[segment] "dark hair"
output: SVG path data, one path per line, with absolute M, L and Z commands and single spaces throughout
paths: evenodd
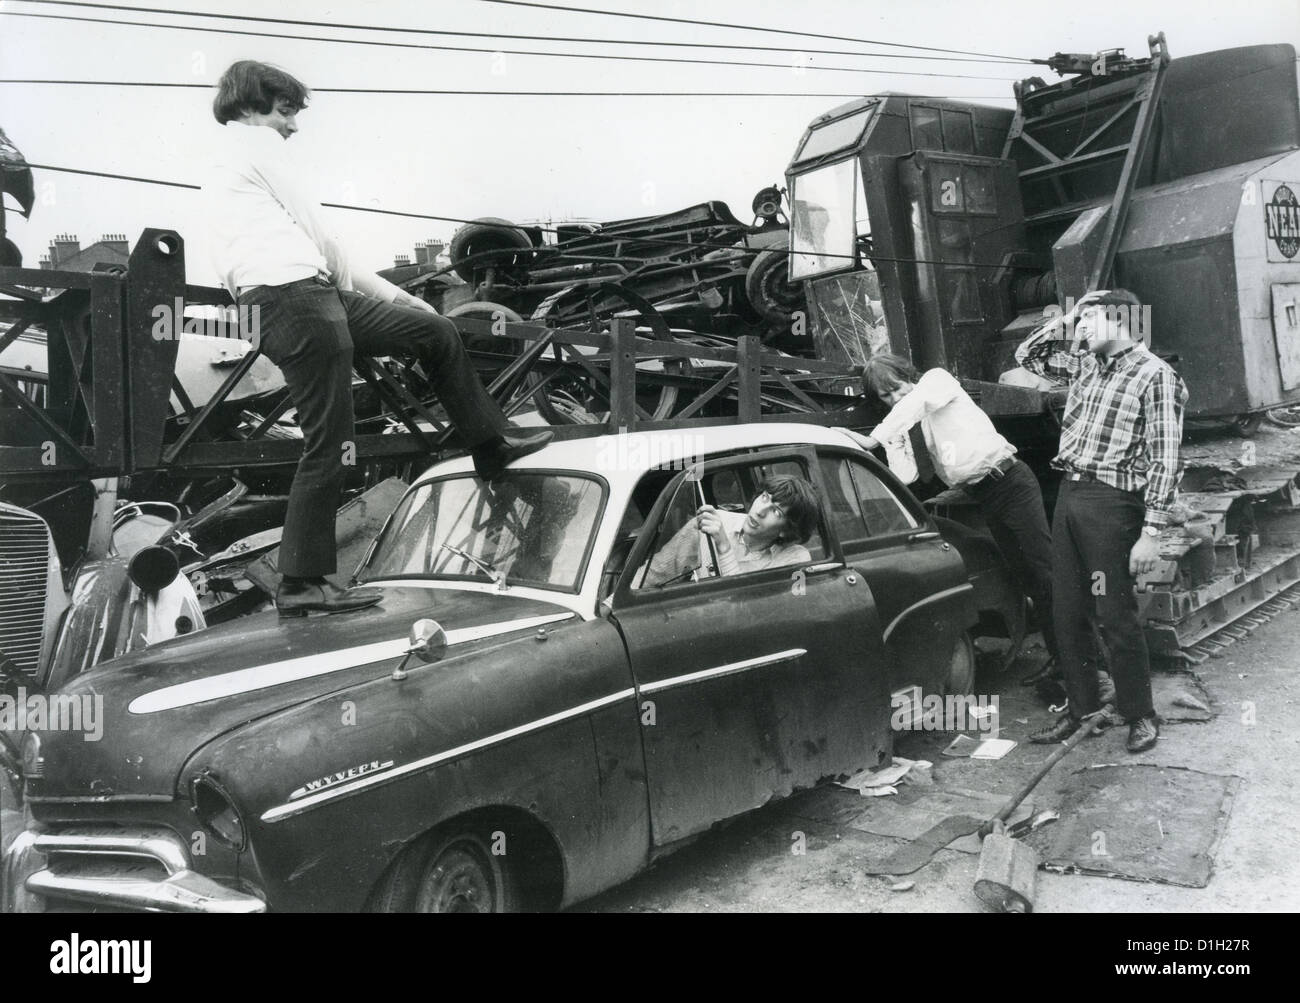
M 810 482 L 790 475 L 771 475 L 764 480 L 760 487 L 760 491 L 768 494 L 771 499 L 784 510 L 787 523 L 799 544 L 806 543 L 816 530 L 820 520 L 820 503 L 817 490 Z
M 862 382 L 864 394 L 871 397 L 878 397 L 883 393 L 890 391 L 902 383 L 916 383 L 920 378 L 920 374 L 909 361 L 897 355 L 886 353 L 872 355 L 863 366 Z
M 213 103 L 213 111 L 217 121 L 223 125 L 232 120 L 237 120 L 250 111 L 265 115 L 271 113 L 277 100 L 283 99 L 297 111 L 304 108 L 310 95 L 309 89 L 292 75 L 273 65 L 250 60 L 241 60 L 232 64 L 222 75 L 218 83 L 218 91 Z
M 1129 290 L 1118 288 L 1111 290 L 1106 290 L 1085 294 L 1080 300 L 1078 306 L 1080 313 L 1085 309 L 1096 307 L 1102 308 L 1107 318 L 1122 323 L 1126 329 L 1130 330 L 1140 325 L 1134 322 L 1140 315 L 1142 304 L 1139 298 Z

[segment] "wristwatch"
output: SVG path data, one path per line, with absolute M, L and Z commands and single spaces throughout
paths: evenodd
M 1142 531 L 1145 535 L 1152 537 L 1159 537 L 1162 528 L 1148 524 L 1144 524 Z

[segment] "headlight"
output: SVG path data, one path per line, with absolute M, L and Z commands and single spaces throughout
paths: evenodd
M 24 738 L 21 749 L 22 759 L 22 770 L 25 780 L 39 780 L 43 778 L 45 762 L 41 750 L 41 744 L 38 735 L 34 732 L 28 731 Z
M 194 811 L 203 826 L 207 829 L 222 843 L 237 851 L 242 851 L 246 845 L 246 831 L 242 817 L 230 796 L 214 778 L 207 774 L 201 774 L 191 782 L 191 798 Z

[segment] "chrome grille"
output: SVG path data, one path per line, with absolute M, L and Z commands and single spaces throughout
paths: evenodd
M 7 507 L 0 509 L 0 655 L 10 661 L 21 671 L 29 675 L 36 675 L 40 656 L 48 582 L 50 540 L 45 523 L 33 514 Z

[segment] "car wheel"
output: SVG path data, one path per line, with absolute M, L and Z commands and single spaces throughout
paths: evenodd
M 512 873 L 505 863 L 503 856 L 494 855 L 482 837 L 475 832 L 462 832 L 447 838 L 434 841 L 418 884 L 414 901 L 414 912 L 426 913 L 497 913 L 518 911 L 518 895 Z
M 789 254 L 786 246 L 765 249 L 755 256 L 748 269 L 745 280 L 745 292 L 751 306 L 767 323 L 784 328 L 788 326 L 795 311 L 803 308 L 804 298 L 802 283 L 791 281 L 789 271 Z
M 499 303 L 488 301 L 471 301 L 463 303 L 443 314 L 450 319 L 465 317 L 478 320 L 494 321 L 498 316 L 511 323 L 522 323 L 523 319 L 516 311 Z M 503 354 L 518 355 L 523 349 L 523 343 L 512 339 L 504 343 L 492 337 L 471 337 L 464 339 L 466 350 L 493 351 Z
M 521 909 L 517 880 L 502 856 L 492 855 L 488 839 L 476 829 L 459 829 L 448 833 L 434 832 L 420 840 L 403 852 L 386 873 L 372 894 L 367 906 L 367 911 L 393 913 L 428 912 L 513 912 Z
M 461 227 L 453 235 L 448 248 L 448 255 L 453 264 L 456 274 L 469 283 L 475 282 L 475 270 L 484 268 L 488 262 L 500 268 L 514 269 L 526 265 L 529 255 L 525 253 L 514 255 L 504 253 L 475 261 L 463 260 L 471 256 L 487 252 L 532 251 L 533 245 L 528 234 L 505 219 L 494 217 L 483 217 Z
M 955 639 L 943 685 L 944 695 L 968 695 L 974 690 L 976 667 L 976 654 L 974 644 L 969 632 L 964 631 Z

